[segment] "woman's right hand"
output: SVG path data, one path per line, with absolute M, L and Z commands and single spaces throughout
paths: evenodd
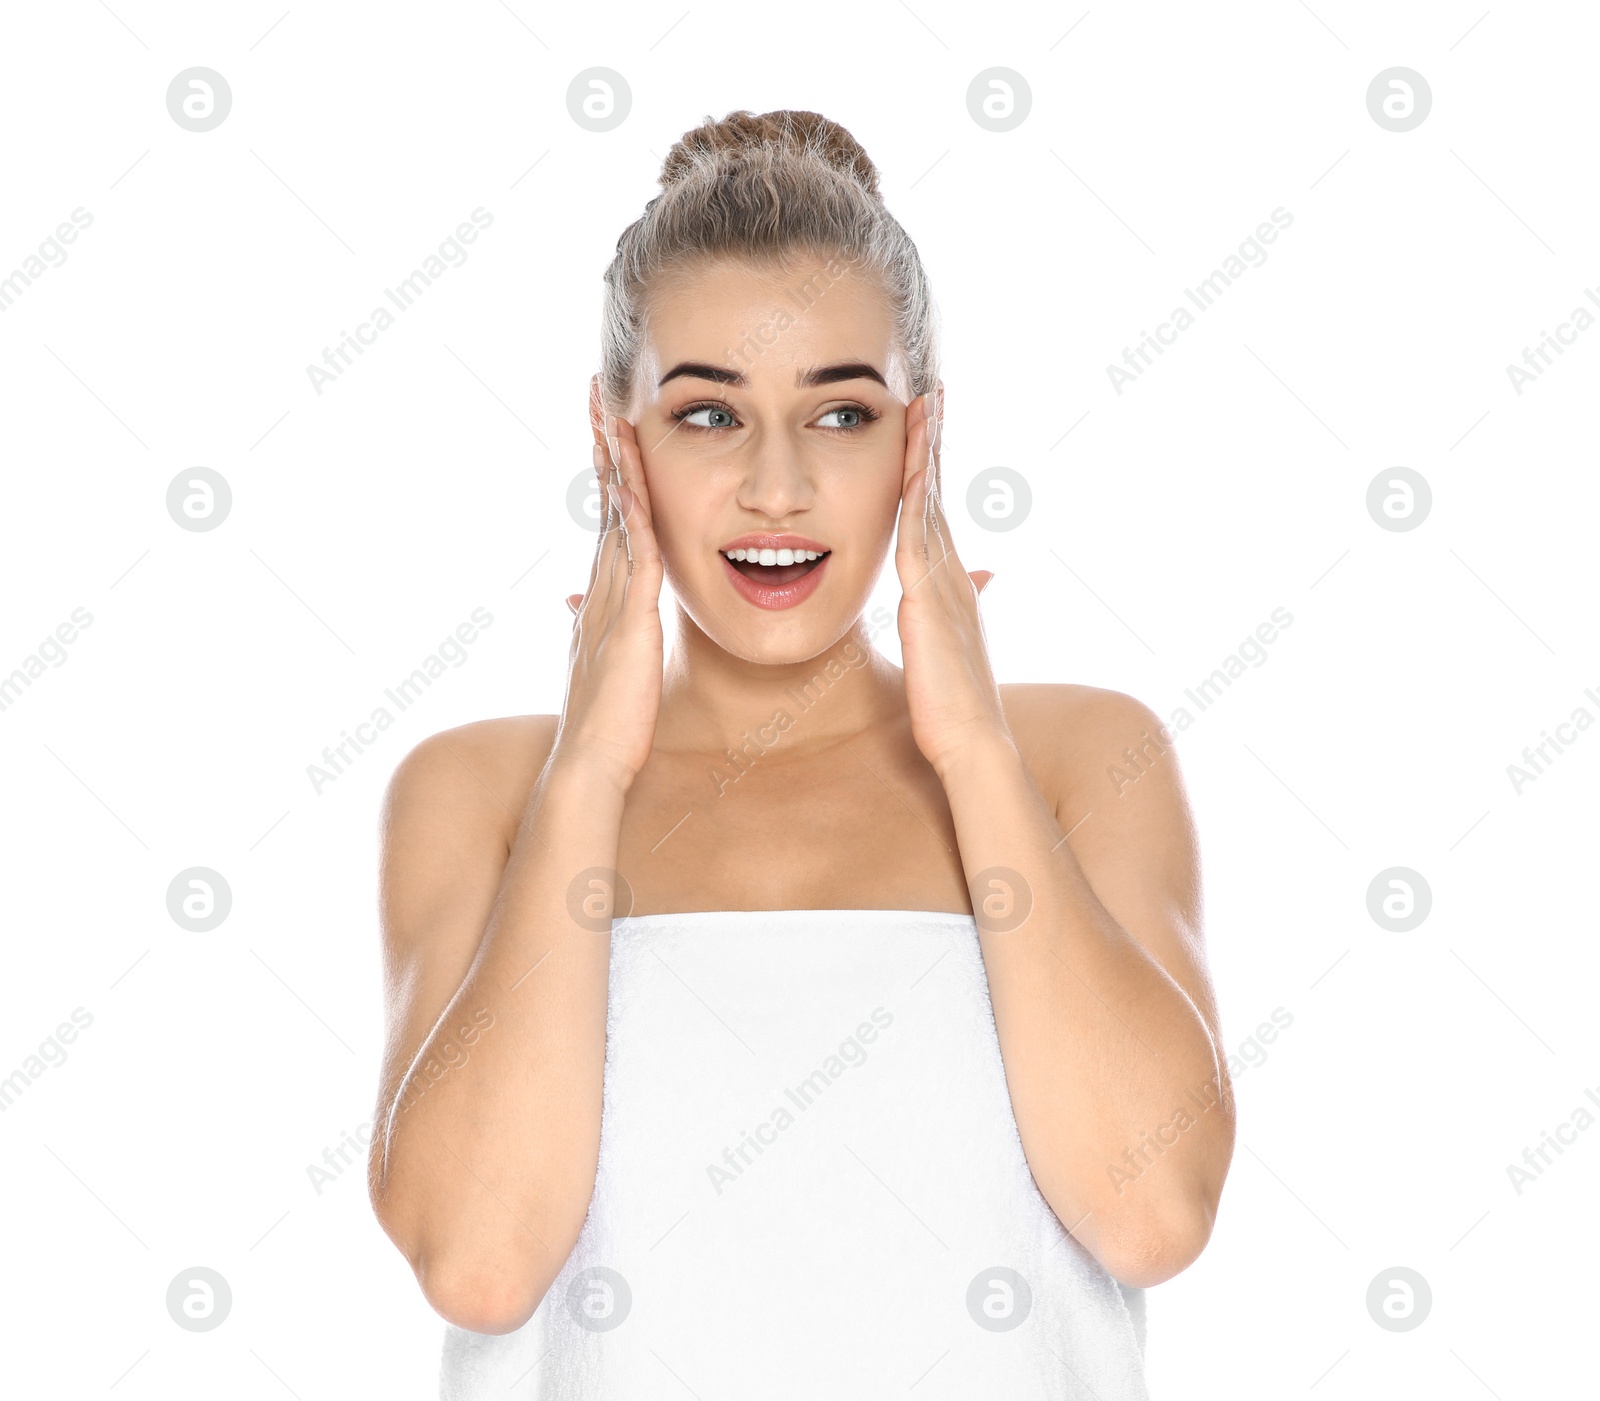
M 623 418 L 611 418 L 610 448 L 596 443 L 593 462 L 603 490 L 604 518 L 586 594 L 571 594 L 566 601 L 575 614 L 566 693 L 551 761 L 568 758 L 583 764 L 596 763 L 626 789 L 649 758 L 662 694 L 663 638 L 658 606 L 663 567 L 650 516 L 649 500 L 634 426 Z

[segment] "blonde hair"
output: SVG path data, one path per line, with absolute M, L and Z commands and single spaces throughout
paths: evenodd
M 774 267 L 805 254 L 841 261 L 877 281 L 889 305 L 896 342 L 908 362 L 913 397 L 933 389 L 938 379 L 938 323 L 930 285 L 914 243 L 884 205 L 874 164 L 846 128 L 812 111 L 776 111 L 759 115 L 740 110 L 686 132 L 667 154 L 660 176 L 661 191 L 619 238 L 616 254 L 606 271 L 602 324 L 601 385 L 611 411 L 624 412 L 632 397 L 651 290 L 669 276 L 708 261 L 732 257 Z

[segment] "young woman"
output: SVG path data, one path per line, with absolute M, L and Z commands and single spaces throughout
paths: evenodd
M 995 684 L 977 603 L 989 575 L 958 560 L 940 486 L 942 405 L 933 304 L 917 250 L 880 199 L 875 167 L 846 130 L 811 112 L 740 113 L 687 133 L 665 160 L 661 193 L 622 237 L 607 276 L 602 368 L 590 389 L 595 468 L 609 502 L 586 592 L 567 599 L 576 615 L 562 715 L 483 720 L 421 742 L 395 771 L 385 814 L 382 892 L 389 1030 L 371 1164 L 371 1201 L 446 1328 L 444 1397 L 866 1396 L 1143 1398 L 1143 1289 L 1185 1269 L 1208 1241 L 1233 1144 L 1233 1107 L 1201 942 L 1197 844 L 1169 735 L 1140 701 L 1086 685 Z M 891 546 L 902 595 L 896 616 L 866 606 Z M 677 636 L 665 659 L 657 602 L 664 577 L 674 597 Z M 872 646 L 891 623 L 902 641 L 903 671 Z M 1040 611 L 1039 646 L 1059 642 Z

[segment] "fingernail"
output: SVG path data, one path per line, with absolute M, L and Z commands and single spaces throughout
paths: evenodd
M 593 445 L 592 452 L 592 459 L 593 467 L 596 473 L 603 476 L 606 463 L 603 447 L 598 443 Z

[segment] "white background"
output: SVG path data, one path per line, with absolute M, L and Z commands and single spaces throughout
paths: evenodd
M 961 6 L 941 0 L 812 8 L 466 5 L 253 7 L 79 2 L 6 12 L 3 277 L 81 206 L 94 223 L 0 315 L 5 464 L 0 675 L 17 666 L 79 606 L 94 622 L 0 717 L 8 943 L 0 1001 L 0 1078 L 20 1068 L 76 1006 L 94 1022 L 0 1117 L 6 1247 L 2 1390 L 88 1398 L 432 1396 L 442 1327 L 371 1215 L 358 1169 L 314 1191 L 306 1168 L 371 1114 L 382 1023 L 374 901 L 377 804 L 392 767 L 423 736 L 476 718 L 560 709 L 570 614 L 593 544 L 564 509 L 566 484 L 589 464 L 585 390 L 597 361 L 600 273 L 682 131 L 735 108 L 821 110 L 862 140 L 928 265 L 945 319 L 946 478 L 954 498 L 982 468 L 1009 465 L 1032 484 L 1032 515 L 1009 535 L 956 519 L 965 566 L 998 571 L 982 605 L 1000 680 L 1076 681 L 1133 693 L 1165 716 L 1278 606 L 1294 623 L 1178 742 L 1204 846 L 1208 941 L 1230 1051 L 1281 1006 L 1294 1023 L 1239 1080 L 1239 1144 L 1212 1243 L 1195 1266 L 1150 1294 L 1149 1366 L 1156 1397 L 1550 1396 L 1574 1370 L 1588 1376 L 1600 1131 L 1587 1131 L 1519 1196 L 1505 1169 L 1600 1087 L 1592 886 L 1597 726 L 1517 794 L 1506 767 L 1600 688 L 1594 617 L 1596 327 L 1518 395 L 1505 369 L 1600 285 L 1593 7 L 1436 4 Z M 469 254 L 320 396 L 305 370 L 480 205 L 494 217 Z M 494 618 L 467 656 L 320 795 L 305 769 L 479 606 Z M 1105 370 L 1279 206 L 1293 226 L 1120 396 Z M 167 1282 L 193 1264 L 221 1271 L 235 1300 L 222 1328 L 190 1334 L 166 1315 Z M 212 533 L 179 530 L 164 507 L 169 481 L 203 464 L 231 483 L 232 514 Z M 167 884 L 191 865 L 221 871 L 234 893 L 226 923 L 195 935 L 167 916 Z M 1429 1280 L 1433 1312 L 1414 1332 L 1383 1331 L 1366 1312 L 1368 1282 L 1398 1264 Z M 226 122 L 196 135 L 168 117 L 167 84 L 194 64 L 222 72 L 234 97 Z M 1034 95 L 1028 120 L 998 135 L 968 116 L 967 84 L 991 65 L 1022 73 Z M 1427 478 L 1433 510 L 1415 531 L 1382 530 L 1365 508 L 1369 481 L 1400 464 Z M 1395 134 L 1368 115 L 1368 82 L 1396 64 L 1424 74 L 1434 103 L 1422 126 Z M 1392 934 L 1367 914 L 1367 885 L 1392 865 L 1422 873 L 1434 903 L 1420 928 Z M 567 84 L 592 65 L 625 75 L 633 111 L 603 135 L 568 117 Z

